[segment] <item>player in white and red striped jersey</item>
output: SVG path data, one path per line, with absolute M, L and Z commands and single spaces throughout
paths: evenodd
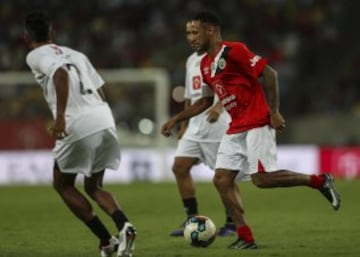
M 207 53 L 201 61 L 201 70 L 204 82 L 209 86 L 206 94 L 189 108 L 177 114 L 162 126 L 162 134 L 166 136 L 171 135 L 171 130 L 177 123 L 203 112 L 212 104 L 214 92 L 220 99 L 224 107 L 231 117 L 231 121 L 227 133 L 223 138 L 218 151 L 215 174 L 213 181 L 223 201 L 231 212 L 233 220 L 237 227 L 238 239 L 228 247 L 232 249 L 256 249 L 257 247 L 251 230 L 245 219 L 244 210 L 239 193 L 234 188 L 234 181 L 250 180 L 257 186 L 261 188 L 308 186 L 319 190 L 327 199 L 336 211 L 340 206 L 340 197 L 334 186 L 333 179 L 329 174 L 313 175 L 308 175 L 287 170 L 278 170 L 276 160 L 276 139 L 275 130 L 282 131 L 285 127 L 285 122 L 279 110 L 279 100 L 277 72 L 267 64 L 266 60 L 250 51 L 243 42 L 226 42 L 221 40 L 220 21 L 215 13 L 208 11 L 201 11 L 194 16 L 191 21 L 197 32 L 196 38 L 194 43 L 199 51 L 206 51 Z M 258 80 L 260 76 L 265 78 L 262 86 Z
M 213 169 L 215 169 L 216 157 L 221 138 L 225 133 L 227 127 L 230 120 L 229 115 L 224 111 L 220 102 L 216 98 L 213 105 L 209 110 L 183 122 L 177 136 L 179 140 L 175 154 L 175 157 L 172 169 L 176 179 L 177 185 L 186 214 L 188 219 L 193 216 L 199 214 L 195 186 L 191 173 L 192 167 L 201 162 Z M 200 63 L 205 53 L 196 51 L 187 58 L 186 65 L 185 88 L 185 110 L 199 99 L 203 97 L 203 83 L 200 68 Z M 218 231 L 218 235 L 223 236 L 234 235 L 236 229 L 228 211 L 226 210 L 225 224 Z M 194 38 L 192 26 L 189 21 L 186 25 L 186 37 L 190 46 L 194 48 L 192 44 Z M 184 222 L 179 228 L 171 232 L 170 236 L 183 236 Z
M 80 220 L 84 222 L 93 233 L 100 240 L 100 256 L 108 257 L 117 251 L 117 256 L 131 256 L 134 249 L 135 229 L 121 209 L 114 196 L 103 189 L 103 179 L 106 168 L 116 170 L 120 163 L 120 148 L 116 132 L 115 123 L 110 109 L 105 100 L 102 88 L 104 82 L 85 55 L 67 47 L 57 45 L 52 42 L 53 32 L 49 16 L 44 12 L 35 11 L 27 15 L 25 19 L 25 32 L 24 36 L 31 49 L 26 58 L 27 63 L 43 90 L 45 99 L 48 103 L 54 119 L 54 124 L 51 130 L 53 138 L 56 140 L 54 149 L 55 159 L 53 174 L 53 183 L 54 187 L 68 207 Z M 78 174 L 83 174 L 85 191 L 113 220 L 119 232 L 118 238 L 111 235 L 108 230 L 96 214 L 87 198 L 76 188 L 75 183 Z

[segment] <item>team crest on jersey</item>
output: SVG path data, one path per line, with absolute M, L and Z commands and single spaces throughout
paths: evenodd
M 220 81 L 219 82 L 218 80 L 213 82 L 213 87 L 217 94 L 220 99 L 221 99 L 225 96 L 226 96 L 227 93 L 223 85 Z
M 199 89 L 201 86 L 201 77 L 199 76 L 193 76 L 192 83 L 194 91 L 195 90 Z
M 223 70 L 225 68 L 226 64 L 226 60 L 224 58 L 220 58 L 218 62 L 218 65 L 219 69 Z

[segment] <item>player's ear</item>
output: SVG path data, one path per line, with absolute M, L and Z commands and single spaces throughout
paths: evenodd
M 211 35 L 216 34 L 216 27 L 211 25 L 209 25 L 207 29 L 209 35 L 210 34 Z

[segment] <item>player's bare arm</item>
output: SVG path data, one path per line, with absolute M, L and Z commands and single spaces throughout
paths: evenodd
M 56 112 L 56 116 L 52 133 L 53 138 L 57 139 L 61 139 L 65 137 L 67 134 L 65 128 L 66 128 L 65 115 L 66 107 L 68 98 L 69 88 L 68 74 L 66 70 L 61 67 L 56 70 L 56 71 L 53 78 L 56 94 L 57 104 Z
M 285 121 L 281 114 L 279 110 L 280 101 L 279 92 L 279 87 L 277 71 L 268 65 L 266 65 L 263 72 L 264 82 L 264 86 L 267 96 L 269 106 L 270 110 L 270 114 L 271 126 L 277 130 L 282 131 L 285 127 Z
M 161 131 L 162 135 L 168 137 L 172 135 L 172 130 L 177 124 L 178 123 L 184 120 L 189 119 L 201 113 L 207 109 L 212 105 L 213 101 L 213 96 L 209 97 L 204 97 L 196 101 L 195 103 L 173 117 L 163 125 Z
M 217 121 L 219 117 L 223 110 L 223 106 L 221 102 L 219 100 L 213 107 L 209 108 L 209 110 L 205 113 L 208 115 L 207 120 L 208 122 L 213 123 Z
M 178 140 L 181 139 L 187 128 L 188 127 L 189 119 L 186 119 L 182 121 L 181 124 L 178 134 L 177 133 L 177 138 Z M 191 104 L 191 100 L 189 99 L 185 99 L 184 104 L 184 110 L 186 110 Z

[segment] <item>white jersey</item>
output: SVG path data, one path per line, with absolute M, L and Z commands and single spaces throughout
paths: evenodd
M 69 93 L 65 112 L 66 128 L 68 135 L 63 141 L 72 142 L 107 128 L 115 127 L 115 125 L 112 113 L 107 103 L 103 101 L 97 90 L 104 84 L 103 80 L 94 68 L 86 56 L 82 53 L 66 47 L 53 44 L 47 44 L 36 48 L 29 52 L 26 58 L 27 63 L 35 77 L 35 80 L 39 83 L 43 90 L 45 99 L 49 105 L 51 111 L 54 118 L 56 117 L 56 93 L 53 78 L 55 72 L 58 68 L 62 67 L 68 71 L 69 77 Z
M 221 113 L 217 122 L 213 123 L 208 122 L 207 119 L 206 110 L 204 112 L 198 115 L 191 118 L 189 122 L 188 126 L 183 136 L 183 138 L 190 140 L 200 141 L 207 142 L 218 142 L 226 132 L 230 118 L 228 114 L 224 111 Z M 188 57 L 186 64 L 185 91 L 185 98 L 190 100 L 192 104 L 202 97 L 209 95 L 207 85 L 203 83 L 201 75 L 200 66 L 201 59 L 205 55 L 199 55 L 195 52 Z M 219 99 L 215 96 L 214 104 L 216 104 Z

